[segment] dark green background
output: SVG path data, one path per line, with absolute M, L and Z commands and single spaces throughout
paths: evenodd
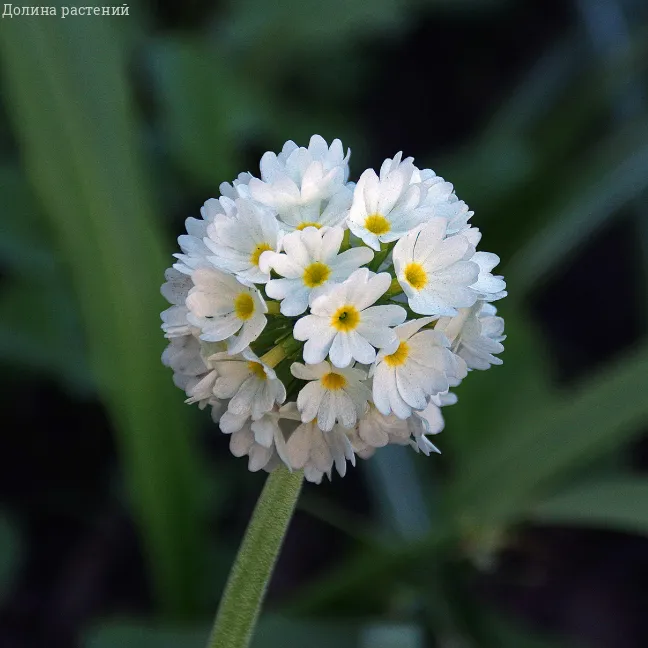
M 510 293 L 500 306 L 508 336 L 503 366 L 471 374 L 458 390 L 459 404 L 446 410 L 447 428 L 437 440 L 444 454 L 425 459 L 401 448 L 388 448 L 341 480 L 306 488 L 274 580 L 255 648 L 294 646 L 350 648 L 536 648 L 576 646 L 638 648 L 648 644 L 648 482 L 646 302 L 648 283 L 648 122 L 646 86 L 648 7 L 638 0 L 372 0 L 245 0 L 131 3 L 128 17 L 20 17 L 0 19 L 1 92 L 0 115 L 0 399 L 3 416 L 0 450 L 0 647 L 201 647 L 246 521 L 264 479 L 233 457 L 208 415 L 184 405 L 159 357 L 165 343 L 159 329 L 160 285 L 185 219 L 241 170 L 257 171 L 259 156 L 291 139 L 304 146 L 313 132 L 351 147 L 352 178 L 401 149 L 446 178 L 476 213 L 472 222 L 484 232 L 482 248 L 500 254 Z

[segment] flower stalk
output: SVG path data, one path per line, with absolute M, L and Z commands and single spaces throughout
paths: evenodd
M 269 582 L 299 495 L 303 480 L 303 471 L 291 472 L 282 467 L 272 472 L 267 479 L 248 527 L 222 597 L 207 648 L 245 648 L 250 644 Z

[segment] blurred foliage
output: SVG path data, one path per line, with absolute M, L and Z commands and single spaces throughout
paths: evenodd
M 59 20 L 14 20 L 2 25 L 0 36 L 6 103 L 21 160 L 8 155 L 0 161 L 0 200 L 4 213 L 0 243 L 0 360 L 13 370 L 46 373 L 77 394 L 98 394 L 113 419 L 133 515 L 141 532 L 164 624 L 110 623 L 89 634 L 88 648 L 203 645 L 206 614 L 220 590 L 233 549 L 224 539 L 206 550 L 206 516 L 219 514 L 228 495 L 229 472 L 210 476 L 197 454 L 194 421 L 158 360 L 164 342 L 158 330 L 159 286 L 173 247 L 167 219 L 216 192 L 218 183 L 231 180 L 255 151 L 278 148 L 286 138 L 302 142 L 313 132 L 342 137 L 362 162 L 371 148 L 369 127 L 336 107 L 357 100 L 364 76 L 373 66 L 367 43 L 388 39 L 405 41 L 417 18 L 438 11 L 490 11 L 500 4 L 381 0 L 371 3 L 240 0 L 216 12 L 201 28 L 181 34 L 153 31 L 151 12 L 142 4 L 129 19 Z M 648 485 L 630 473 L 623 458 L 628 442 L 640 435 L 648 421 L 648 340 L 573 383 L 557 386 L 546 334 L 528 307 L 536 291 L 569 267 L 595 234 L 625 210 L 633 212 L 644 253 L 648 248 L 646 214 L 635 208 L 648 189 L 648 116 L 642 107 L 630 120 L 608 120 L 625 88 L 641 82 L 646 72 L 646 34 L 638 29 L 624 50 L 594 62 L 585 39 L 571 36 L 541 58 L 474 138 L 429 164 L 454 182 L 460 196 L 476 209 L 486 248 L 502 254 L 511 295 L 501 306 L 509 337 L 502 367 L 472 375 L 459 390 L 460 404 L 448 409 L 442 459 L 423 460 L 395 449 L 364 471 L 378 512 L 370 526 L 352 519 L 319 494 L 305 494 L 303 509 L 346 531 L 359 549 L 318 581 L 306 585 L 285 606 L 290 618 L 266 617 L 254 645 L 357 646 L 367 648 L 422 646 L 424 635 L 433 634 L 441 645 L 487 648 L 547 648 L 554 645 L 481 606 L 458 574 L 488 565 L 511 539 L 518 524 L 530 521 L 648 533 Z M 1 580 L 7 580 L 17 542 L 13 528 L 0 518 Z M 602 295 L 600 304 L 583 304 L 589 319 L 614 306 L 613 295 Z M 354 621 L 299 619 L 307 615 L 335 616 L 348 609 Z M 198 628 L 178 629 L 178 620 L 199 620 Z M 380 624 L 391 618 L 405 624 L 396 631 Z M 648 286 L 648 260 L 641 270 Z

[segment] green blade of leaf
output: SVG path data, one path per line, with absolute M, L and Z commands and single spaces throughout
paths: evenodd
M 530 519 L 541 522 L 604 528 L 643 534 L 648 534 L 648 479 L 636 476 L 624 475 L 595 482 L 577 485 L 546 500 L 534 507 L 530 515 Z
M 504 432 L 477 456 L 468 457 L 463 466 L 459 466 L 452 490 L 452 509 L 461 511 L 475 521 L 490 523 L 521 515 L 528 511 L 533 499 L 545 492 L 548 486 L 556 484 L 570 470 L 584 465 L 639 433 L 644 422 L 648 420 L 648 401 L 645 397 L 645 377 L 648 373 L 648 346 L 643 345 L 636 353 L 582 384 L 570 394 L 542 402 L 536 410 L 527 412 L 527 416 L 508 423 Z
M 86 341 L 104 400 L 114 420 L 135 516 L 140 526 L 160 603 L 166 612 L 179 617 L 194 612 L 204 553 L 199 529 L 200 469 L 188 439 L 189 419 L 170 377 L 160 364 L 162 341 L 159 331 L 159 311 L 164 307 L 158 291 L 165 265 L 161 237 L 138 158 L 130 102 L 124 78 L 125 62 L 110 20 L 87 20 L 81 29 L 77 21 L 48 19 L 15 20 L 0 32 L 0 45 L 6 82 L 7 101 L 30 181 L 56 233 L 66 262 L 70 268 L 85 324 Z
M 629 125 L 605 142 L 580 175 L 572 190 L 559 197 L 560 203 L 551 211 L 555 215 L 543 229 L 518 251 L 507 267 L 510 291 L 519 295 L 530 290 L 535 284 L 557 268 L 574 248 L 586 241 L 619 209 L 648 189 L 648 122 L 644 121 Z

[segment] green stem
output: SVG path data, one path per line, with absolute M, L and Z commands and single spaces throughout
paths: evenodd
M 207 648 L 246 648 L 250 643 L 269 581 L 301 489 L 303 475 L 302 471 L 291 473 L 283 466 L 272 472 L 267 479 L 233 566 L 218 610 L 211 636 Z

